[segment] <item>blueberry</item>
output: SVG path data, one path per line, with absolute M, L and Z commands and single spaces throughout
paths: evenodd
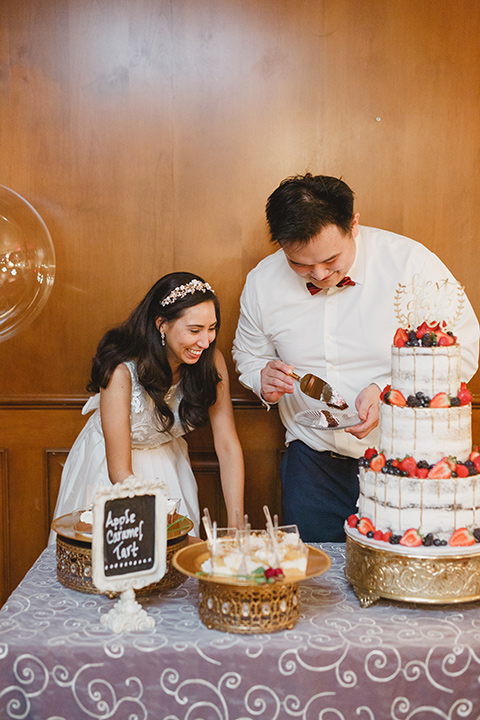
M 436 546 L 440 546 L 442 542 L 439 538 L 435 538 L 433 542 L 434 545 Z
M 373 538 L 374 536 L 374 531 L 369 531 L 366 533 L 366 537 L 369 538 Z

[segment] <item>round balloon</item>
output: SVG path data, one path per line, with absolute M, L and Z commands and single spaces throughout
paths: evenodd
M 0 341 L 7 339 L 20 331 L 37 316 L 44 306 L 51 291 L 55 275 L 55 252 L 50 234 L 42 218 L 27 200 L 9 188 L 0 185 Z

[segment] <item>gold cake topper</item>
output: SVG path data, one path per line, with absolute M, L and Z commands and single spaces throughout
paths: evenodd
M 421 282 L 418 274 L 415 274 L 408 285 L 399 284 L 395 296 L 394 306 L 397 319 L 401 327 L 408 328 L 418 328 L 424 321 L 430 327 L 434 327 L 440 322 L 445 329 L 453 329 L 461 315 L 465 301 L 464 287 L 458 282 L 446 279 L 438 282 L 429 281 Z

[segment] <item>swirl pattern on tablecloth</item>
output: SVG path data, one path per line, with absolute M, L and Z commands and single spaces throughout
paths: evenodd
M 292 630 L 268 634 L 247 635 L 222 633 L 205 628 L 198 616 L 198 582 L 190 577 L 182 586 L 140 600 L 147 612 L 155 618 L 155 628 L 116 635 L 99 622 L 115 601 L 99 595 L 86 595 L 63 587 L 56 579 L 54 548 L 47 548 L 0 611 L 0 715 L 1 719 L 61 720 L 313 720 L 479 720 L 480 603 L 437 606 L 410 605 L 383 600 L 363 609 L 344 576 L 344 545 L 324 544 L 321 548 L 331 556 L 332 568 L 320 577 L 300 583 L 300 619 Z

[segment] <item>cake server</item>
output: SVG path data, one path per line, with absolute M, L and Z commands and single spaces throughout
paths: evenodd
M 330 385 L 325 381 L 315 375 L 308 373 L 301 377 L 293 371 L 289 375 L 300 383 L 301 390 L 308 396 L 317 400 L 321 400 L 329 406 L 343 410 L 348 408 L 348 404 L 338 392 Z

